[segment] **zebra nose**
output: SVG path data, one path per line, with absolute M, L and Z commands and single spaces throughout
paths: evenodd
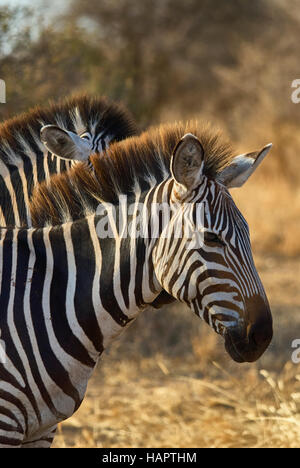
M 273 336 L 273 329 L 271 320 L 260 320 L 248 327 L 248 332 L 247 337 L 250 345 L 257 349 L 263 350 L 262 352 L 267 348 L 271 341 Z
M 246 313 L 247 311 L 246 322 L 249 325 L 244 328 L 239 328 L 228 330 L 225 337 L 225 347 L 233 359 L 238 362 L 253 362 L 260 358 L 267 348 L 272 340 L 273 334 L 272 317 L 268 303 L 261 299 L 255 298 L 255 302 L 247 303 Z
M 272 339 L 273 335 L 273 328 L 272 317 L 270 309 L 268 303 L 261 301 L 256 300 L 254 309 L 251 310 L 249 316 L 249 324 L 247 328 L 247 332 L 246 339 L 248 343 L 246 349 L 247 361 L 253 362 L 259 358 L 265 351 L 268 347 Z

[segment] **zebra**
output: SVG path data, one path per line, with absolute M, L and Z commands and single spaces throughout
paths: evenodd
M 53 177 L 49 183 L 42 183 L 34 190 L 30 204 L 33 224 L 31 228 L 1 228 L 0 257 L 1 261 L 0 330 L 5 359 L 0 366 L 0 447 L 50 447 L 58 423 L 71 416 L 83 400 L 88 381 L 104 349 L 149 305 L 159 307 L 171 300 L 177 300 L 186 305 L 224 339 L 226 350 L 234 361 L 242 363 L 256 361 L 267 348 L 272 338 L 272 318 L 267 298 L 252 258 L 248 226 L 229 193 L 228 188 L 242 186 L 268 153 L 270 145 L 257 152 L 234 157 L 230 148 L 218 133 L 191 122 L 187 124 L 174 124 L 151 129 L 141 135 L 113 144 L 99 157 L 91 156 L 93 172 L 80 162 L 68 172 Z M 164 223 L 159 207 L 170 207 L 170 218 Z M 191 233 L 182 229 L 181 219 L 188 221 Z M 112 228 L 113 236 L 104 236 L 103 226 Z M 128 224 L 128 235 L 123 235 Z M 204 215 L 198 217 L 197 209 Z M 127 222 L 118 224 L 121 218 Z M 140 229 L 141 235 L 133 235 Z
M 111 102 L 105 97 L 92 97 L 85 95 L 80 95 L 51 104 L 45 107 L 37 107 L 22 115 L 4 122 L 0 127 L 0 226 L 31 226 L 29 203 L 33 187 L 45 180 L 49 180 L 50 176 L 70 169 L 75 161 L 87 161 L 91 154 L 102 152 L 112 141 L 118 141 L 137 133 L 137 127 L 128 112 L 121 105 Z

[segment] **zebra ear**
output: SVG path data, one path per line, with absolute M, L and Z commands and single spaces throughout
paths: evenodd
M 203 168 L 204 150 L 199 140 L 192 134 L 188 133 L 178 142 L 173 152 L 170 169 L 173 177 L 177 183 L 184 187 L 188 191 L 193 189 L 201 181 Z
M 90 144 L 85 140 L 81 138 L 76 134 L 70 131 L 67 131 L 55 125 L 47 125 L 42 127 L 40 133 L 41 141 L 49 151 L 58 157 L 63 159 L 67 159 L 83 161 L 88 159 L 91 153 Z
M 228 188 L 232 188 L 241 187 L 248 179 L 257 168 L 260 164 L 271 148 L 273 144 L 267 144 L 261 151 L 239 155 L 234 158 L 229 166 L 225 167 L 217 176 L 216 180 Z

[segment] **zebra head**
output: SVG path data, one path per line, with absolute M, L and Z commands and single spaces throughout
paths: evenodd
M 241 186 L 251 175 L 270 149 L 271 145 L 266 146 L 262 151 L 238 156 L 212 180 L 204 175 L 204 150 L 199 140 L 191 134 L 187 134 L 178 143 L 173 153 L 170 166 L 172 177 L 168 182 L 168 195 L 173 214 L 165 229 L 164 235 L 159 238 L 153 250 L 153 260 L 156 277 L 161 286 L 171 295 L 180 301 L 185 302 L 193 311 L 207 322 L 216 332 L 224 337 L 226 350 L 235 362 L 252 362 L 258 359 L 267 348 L 272 338 L 272 318 L 267 298 L 253 261 L 248 226 L 229 193 L 228 188 Z

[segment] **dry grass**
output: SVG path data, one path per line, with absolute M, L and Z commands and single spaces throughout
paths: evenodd
M 104 381 L 97 376 L 92 383 L 89 394 L 80 411 L 61 427 L 55 442 L 56 446 L 95 447 L 261 447 L 300 447 L 300 372 L 297 376 L 291 364 L 287 364 L 280 375 L 280 379 L 272 377 L 265 371 L 258 372 L 255 368 L 242 372 L 242 376 L 235 378 L 221 371 L 215 362 L 220 374 L 218 379 L 192 377 L 187 375 L 188 369 L 179 361 L 164 360 L 159 356 L 149 360 L 143 360 L 136 365 L 127 363 L 114 367 L 113 373 L 107 369 Z M 193 375 L 193 362 L 188 372 Z
M 300 290 L 299 286 L 300 262 L 296 259 L 289 259 L 265 255 L 257 257 L 256 261 L 270 298 L 274 319 L 275 337 L 270 348 L 260 361 L 254 364 L 239 365 L 232 362 L 225 352 L 222 341 L 208 327 L 182 307 L 176 306 L 163 311 L 146 311 L 105 355 L 89 385 L 87 396 L 78 412 L 69 420 L 60 425 L 54 447 L 219 447 L 300 447 L 300 366 L 291 363 L 291 341 L 300 337 Z

